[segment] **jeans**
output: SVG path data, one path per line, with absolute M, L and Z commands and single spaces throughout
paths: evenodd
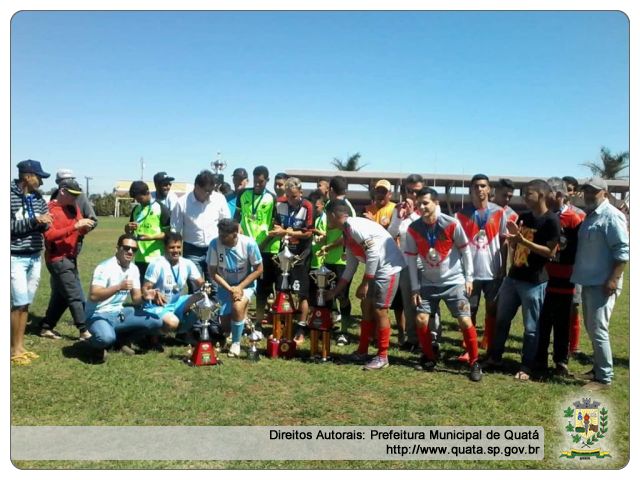
M 22 307 L 32 303 L 39 283 L 41 270 L 41 253 L 30 255 L 11 255 L 10 268 L 10 276 L 11 282 L 10 287 L 11 301 L 12 307 Z
M 183 244 L 183 257 L 190 260 L 195 264 L 202 276 L 206 281 L 211 283 L 212 291 L 211 295 L 212 299 L 216 298 L 217 292 L 217 283 L 211 279 L 208 270 L 207 257 L 208 247 L 201 247 L 185 242 Z M 187 281 L 188 287 L 188 293 L 190 294 L 194 293 L 197 289 L 193 281 L 189 280 Z
M 92 335 L 88 341 L 92 348 L 99 349 L 107 349 L 115 343 L 117 339 L 122 340 L 123 337 L 139 336 L 155 334 L 162 326 L 162 321 L 154 316 L 146 314 L 141 311 L 136 311 L 131 307 L 125 307 L 118 312 L 96 312 L 86 321 L 89 326 L 89 331 Z
M 65 310 L 69 308 L 72 317 L 75 325 L 81 332 L 86 330 L 86 325 L 84 309 L 85 303 L 85 299 L 78 272 L 76 259 L 63 257 L 62 259 L 46 264 L 51 276 L 51 294 L 44 321 L 42 323 L 41 328 L 54 329 Z
M 531 371 L 534 366 L 538 343 L 540 315 L 545 296 L 546 282 L 539 284 L 534 284 L 506 277 L 503 281 L 499 294 L 496 324 L 496 335 L 488 353 L 491 360 L 500 361 L 503 354 L 505 345 L 513 319 L 521 305 L 524 327 L 522 358 L 522 365 L 525 370 Z
M 605 383 L 611 383 L 613 375 L 613 361 L 611 348 L 609 338 L 609 324 L 618 293 L 607 297 L 602 290 L 602 286 L 582 286 L 582 296 L 584 323 L 592 343 L 595 380 Z

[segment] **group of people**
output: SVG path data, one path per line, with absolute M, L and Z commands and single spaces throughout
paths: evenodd
M 347 198 L 348 181 L 341 175 L 317 182 L 317 188 L 305 197 L 301 180 L 278 173 L 269 191 L 270 173 L 264 165 L 254 168 L 251 187 L 247 170 L 237 167 L 232 174 L 233 185 L 219 185 L 219 177 L 205 169 L 196 176 L 193 191 L 178 198 L 170 189 L 174 178 L 161 171 L 154 176 L 155 193 L 143 181 L 133 181 L 129 193 L 136 203 L 122 235 L 117 238 L 115 255 L 96 266 L 86 302 L 78 275 L 77 260 L 83 238 L 97 226 L 97 219 L 70 170 L 59 170 L 56 177 L 57 188 L 47 206 L 37 188 L 48 175 L 36 160 L 19 162 L 19 176 L 11 184 L 11 363 L 25 366 L 39 356 L 24 347 L 24 333 L 29 308 L 39 282 L 41 252 L 51 276 L 52 294 L 38 333 L 44 338 L 59 339 L 55 326 L 68 307 L 81 338 L 91 346 L 98 361 L 103 361 L 111 347 L 135 354 L 134 343 L 143 337 L 152 347 L 161 348 L 161 336 L 171 331 L 188 336 L 196 319 L 190 306 L 204 298 L 203 288 L 221 304 L 222 332 L 232 335 L 227 354 L 239 357 L 241 336 L 249 320 L 249 307 L 255 298 L 255 327 L 261 331 L 268 298 L 279 286 L 281 272 L 273 259 L 285 245 L 298 261 L 288 274 L 297 307 L 296 343 L 304 343 L 306 322 L 316 297 L 309 273 L 323 266 L 337 274 L 325 295 L 339 320 L 335 340 L 338 345 L 349 344 L 348 331 L 353 325 L 349 292 L 359 262 L 364 264 L 364 275 L 353 293 L 363 304 L 358 347 L 350 357 L 367 371 L 387 368 L 391 329 L 389 309 L 394 311 L 400 349 L 420 352 L 415 368 L 432 372 L 438 362 L 441 299 L 457 320 L 463 336 L 461 360 L 468 364 L 470 380 L 481 381 L 483 368 L 499 369 L 512 321 L 521 306 L 524 325 L 521 365 L 515 377 L 523 381 L 548 369 L 548 350 L 553 330 L 553 373 L 567 376 L 570 353 L 577 349 L 581 323 L 577 305 L 583 304 L 584 322 L 593 347 L 592 387 L 603 388 L 612 382 L 613 368 L 608 326 L 629 254 L 627 218 L 609 202 L 607 182 L 597 177 L 580 184 L 572 177 L 531 180 L 521 191 L 527 210 L 519 215 L 509 205 L 515 185 L 504 178 L 492 185 L 486 174 L 473 175 L 469 183 L 469 202 L 456 212 L 442 213 L 438 193 L 417 173 L 403 180 L 401 202 L 393 203 L 391 182 L 381 178 L 372 189 L 372 200 L 360 217 Z M 485 300 L 483 335 L 480 340 L 476 328 L 481 295 Z M 585 212 L 573 205 L 572 199 L 582 194 Z M 486 359 L 481 368 L 478 351 L 486 348 Z M 378 349 L 372 359 L 368 354 L 372 340 Z

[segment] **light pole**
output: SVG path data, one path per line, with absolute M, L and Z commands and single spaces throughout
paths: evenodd
M 144 180 L 144 172 L 145 164 L 142 156 L 141 158 L 140 156 L 141 177 L 140 180 Z
M 86 194 L 87 198 L 88 198 L 90 194 L 89 191 L 89 181 L 93 179 L 93 177 L 87 176 L 85 176 L 86 184 Z

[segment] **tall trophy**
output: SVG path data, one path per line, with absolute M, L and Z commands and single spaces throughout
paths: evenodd
M 290 271 L 295 265 L 301 261 L 300 257 L 291 253 L 288 247 L 289 240 L 288 236 L 284 236 L 282 242 L 282 249 L 278 254 L 273 256 L 274 263 L 278 266 L 282 273 L 282 278 L 277 290 L 275 299 L 268 300 L 273 324 L 273 331 L 268 340 L 267 345 L 267 357 L 274 358 L 280 357 L 288 359 L 295 357 L 296 344 L 293 338 L 293 316 L 296 310 L 290 290 L 289 279 Z M 282 327 L 284 321 L 284 332 Z
M 193 328 L 199 331 L 199 339 L 191 352 L 191 355 L 187 362 L 190 366 L 200 366 L 215 365 L 219 363 L 209 332 L 209 328 L 212 316 L 217 314 L 220 308 L 220 304 L 212 302 L 206 292 L 206 286 L 202 292 L 203 298 L 194 304 L 192 308 L 198 319 Z
M 310 272 L 310 278 L 313 280 L 317 287 L 316 301 L 312 311 L 311 319 L 309 323 L 310 332 L 310 351 L 312 359 L 316 359 L 320 361 L 325 362 L 330 359 L 330 350 L 331 332 L 333 328 L 333 319 L 331 313 L 331 305 L 327 305 L 325 299 L 325 293 L 332 281 L 336 278 L 336 274 L 324 266 Z M 320 354 L 319 351 L 319 344 L 321 340 Z

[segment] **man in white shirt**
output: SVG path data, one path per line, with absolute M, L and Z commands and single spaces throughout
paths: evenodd
M 100 363 L 105 361 L 108 349 L 118 341 L 123 352 L 129 354 L 136 353 L 126 343 L 125 336 L 152 334 L 162 326 L 160 319 L 134 311 L 134 307 L 124 307 L 123 303 L 130 294 L 133 305 L 138 306 L 142 303 L 139 274 L 137 266 L 132 262 L 137 248 L 137 242 L 131 234 L 123 234 L 118 238 L 116 255 L 100 263 L 94 271 L 89 292 L 89 301 L 86 306 L 86 314 L 88 329 L 92 336 L 87 341 L 96 353 L 95 360 Z
M 220 287 L 218 291 L 218 299 L 222 305 L 221 311 L 223 328 L 227 331 L 230 322 L 232 337 L 232 344 L 229 351 L 229 356 L 240 356 L 240 342 L 247 315 L 249 303 L 255 295 L 256 281 L 263 273 L 262 258 L 256 241 L 252 238 L 239 233 L 239 225 L 236 221 L 229 219 L 223 219 L 218 224 L 219 236 L 210 243 L 208 255 L 209 273 Z
M 181 197 L 171 212 L 171 230 L 180 233 L 184 242 L 184 258 L 193 261 L 206 280 L 211 281 L 208 271 L 206 258 L 209 244 L 218 234 L 217 223 L 222 219 L 231 217 L 225 196 L 215 190 L 216 184 L 216 177 L 210 170 L 203 170 L 196 177 L 194 183 L 194 190 L 190 193 Z M 195 285 L 189 281 L 189 293 L 194 293 Z M 212 284 L 213 293 L 215 297 L 215 284 Z
M 162 171 L 155 174 L 153 178 L 155 187 L 155 192 L 152 192 L 152 198 L 165 206 L 171 212 L 178 200 L 178 196 L 173 192 L 171 190 L 172 183 L 176 178 L 169 176 L 166 172 Z

